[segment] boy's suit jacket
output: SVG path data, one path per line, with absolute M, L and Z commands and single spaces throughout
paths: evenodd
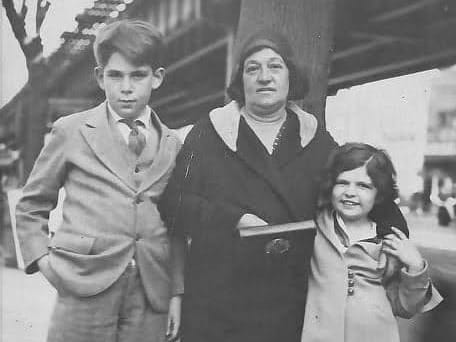
M 182 274 L 170 269 L 169 255 L 170 247 L 166 228 L 160 217 L 156 204 L 166 184 L 175 162 L 175 158 L 181 144 L 177 137 L 156 118 L 161 130 L 160 146 L 152 164 L 144 173 L 143 182 L 137 187 L 134 182 L 135 164 L 129 163 L 124 154 L 126 146 L 119 146 L 119 141 L 109 123 L 106 102 L 90 110 L 59 119 L 54 125 L 50 138 L 43 148 L 31 173 L 16 211 L 19 236 L 27 273 L 37 272 L 36 260 L 48 253 L 55 284 L 59 284 L 60 289 L 79 296 L 90 296 L 101 292 L 110 286 L 123 272 L 132 258 L 136 259 L 148 299 L 155 310 L 167 311 L 170 294 L 183 292 Z M 66 196 L 63 207 L 63 223 L 51 240 L 48 236 L 48 223 L 49 211 L 55 207 L 60 187 L 65 188 Z

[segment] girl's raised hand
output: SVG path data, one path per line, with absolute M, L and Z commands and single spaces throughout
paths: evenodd
M 410 241 L 402 231 L 394 227 L 392 227 L 393 234 L 389 234 L 385 236 L 383 242 L 382 251 L 399 259 L 404 265 L 409 273 L 418 273 L 423 270 L 424 266 L 424 261 L 416 246 Z

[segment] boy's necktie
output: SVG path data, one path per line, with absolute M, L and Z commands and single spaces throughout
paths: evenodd
M 139 130 L 139 126 L 144 127 L 146 126 L 141 120 L 121 119 L 120 122 L 124 123 L 129 126 L 131 130 L 128 139 L 128 146 L 136 155 L 140 155 L 145 146 L 146 142 L 146 138 L 144 134 Z

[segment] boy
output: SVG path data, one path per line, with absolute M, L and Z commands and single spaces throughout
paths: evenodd
M 56 289 L 58 296 L 48 334 L 48 341 L 82 342 L 137 341 L 157 342 L 176 338 L 180 323 L 180 296 L 183 292 L 182 265 L 170 265 L 170 242 L 156 206 L 173 167 L 181 143 L 147 105 L 151 92 L 160 86 L 165 75 L 162 65 L 163 45 L 160 33 L 146 22 L 125 20 L 112 23 L 100 30 L 94 43 L 94 53 L 98 65 L 95 71 L 98 84 L 106 93 L 106 102 L 90 110 L 59 119 L 54 125 L 49 139 L 38 158 L 23 191 L 23 196 L 16 209 L 19 234 L 27 273 L 33 273 L 39 270 Z M 63 207 L 63 223 L 52 238 L 48 238 L 48 212 L 55 207 L 60 187 L 65 189 L 66 196 Z

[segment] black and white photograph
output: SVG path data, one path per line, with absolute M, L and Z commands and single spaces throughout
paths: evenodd
M 456 77 L 456 0 L 2 0 L 0 13 L 0 342 L 456 342 Z

